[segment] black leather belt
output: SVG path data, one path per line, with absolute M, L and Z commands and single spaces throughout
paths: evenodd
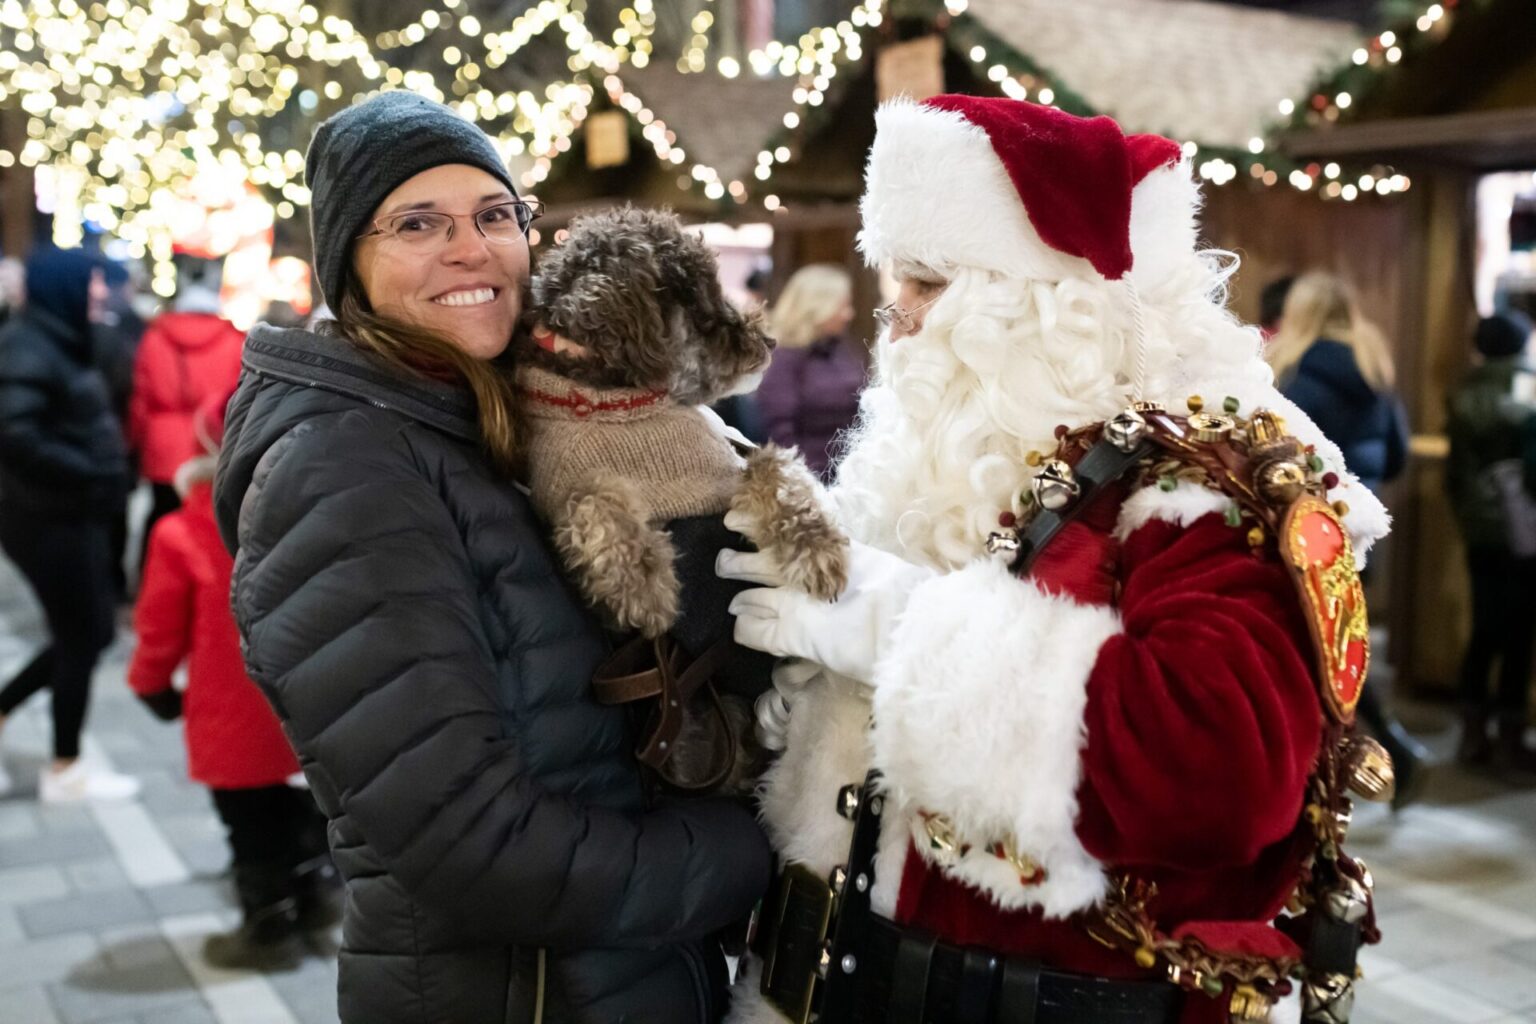
M 1005 957 L 983 949 L 963 948 L 936 941 L 932 935 L 903 927 L 877 915 L 870 915 L 859 972 L 862 978 L 851 1024 L 1174 1024 L 1181 1006 L 1182 991 L 1168 982 L 1115 980 L 1051 970 L 1018 958 Z

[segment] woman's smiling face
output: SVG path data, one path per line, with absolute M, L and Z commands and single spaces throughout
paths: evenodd
M 455 215 L 451 239 L 437 247 L 413 248 L 402 239 L 383 234 L 363 236 L 355 245 L 352 264 L 374 313 L 425 327 L 450 339 L 475 358 L 489 359 L 501 354 L 511 339 L 529 272 L 529 249 L 525 238 L 504 242 L 489 242 L 474 225 L 474 214 L 515 198 L 503 183 L 487 172 L 464 164 L 438 166 L 413 176 L 388 195 L 374 212 L 372 220 L 386 226 L 389 218 L 417 210 Z

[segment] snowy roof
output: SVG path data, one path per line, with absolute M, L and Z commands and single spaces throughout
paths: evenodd
M 1094 109 L 1115 117 L 1128 132 L 1155 132 L 1208 145 L 1242 147 L 1279 118 L 1278 101 L 1303 96 L 1316 78 L 1346 62 L 1364 33 L 1352 23 L 1195 0 L 972 0 L 968 13 L 984 29 L 1030 60 Z
M 688 154 L 686 164 L 702 163 L 719 171 L 722 180 L 749 179 L 763 144 L 784 128 L 784 115 L 796 106 L 792 97 L 797 80 L 776 76 L 761 79 L 749 74 L 730 79 L 713 72 L 682 74 L 669 67 L 652 65 L 645 68 L 625 67 L 619 74 L 626 87 L 677 133 L 677 143 Z

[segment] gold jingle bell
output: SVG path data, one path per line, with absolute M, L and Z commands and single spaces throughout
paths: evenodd
M 1369 908 L 1369 893 L 1368 888 L 1354 879 L 1346 877 L 1342 880 L 1340 885 L 1328 891 L 1325 898 L 1325 905 L 1329 916 L 1346 924 L 1356 924 L 1364 919 Z
M 1236 422 L 1229 416 L 1196 411 L 1190 415 L 1188 422 L 1196 441 L 1204 443 L 1218 443 L 1226 440 L 1232 433 Z
M 1045 872 L 1038 862 L 1020 850 L 1015 836 L 1010 832 L 994 849 L 994 853 L 998 855 L 1012 867 L 1026 884 L 1043 879 Z
M 1145 437 L 1147 432 L 1147 421 L 1134 406 L 1122 411 L 1106 423 L 1104 435 L 1116 448 L 1125 453 L 1132 453 Z
M 925 814 L 922 819 L 927 837 L 931 860 L 941 866 L 953 866 L 964 852 L 958 833 L 950 819 L 941 814 Z
M 1281 416 L 1269 410 L 1258 410 L 1251 417 L 1248 424 L 1249 441 L 1256 447 L 1286 438 L 1286 424 Z
M 1375 802 L 1389 802 L 1395 794 L 1395 774 L 1390 756 L 1380 743 L 1369 737 L 1359 736 L 1354 739 L 1347 754 L 1347 784 L 1350 790 L 1362 798 Z
M 1273 1002 L 1269 997 L 1259 992 L 1253 985 L 1242 984 L 1237 986 L 1233 992 L 1229 1006 L 1229 1020 L 1234 1024 L 1247 1024 L 1269 1021 Z
M 1049 511 L 1060 511 L 1079 496 L 1081 489 L 1070 466 L 1061 459 L 1045 459 L 1039 472 L 1032 482 L 1032 492 L 1040 506 Z
M 1271 504 L 1288 505 L 1300 497 L 1305 489 L 1307 478 L 1305 470 L 1297 462 L 1287 459 L 1280 459 L 1263 464 L 1255 474 L 1255 483 L 1261 496 Z
M 1308 979 L 1302 986 L 1302 1020 L 1308 1024 L 1349 1024 L 1354 998 L 1352 979 L 1338 973 L 1327 973 Z

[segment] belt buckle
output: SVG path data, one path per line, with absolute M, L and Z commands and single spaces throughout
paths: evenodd
M 760 989 L 765 998 L 793 1024 L 807 1024 L 811 1021 L 827 938 L 830 933 L 837 895 L 827 881 L 802 864 L 792 864 L 784 870 L 777 905 L 770 923 L 771 931 L 766 951 Z

